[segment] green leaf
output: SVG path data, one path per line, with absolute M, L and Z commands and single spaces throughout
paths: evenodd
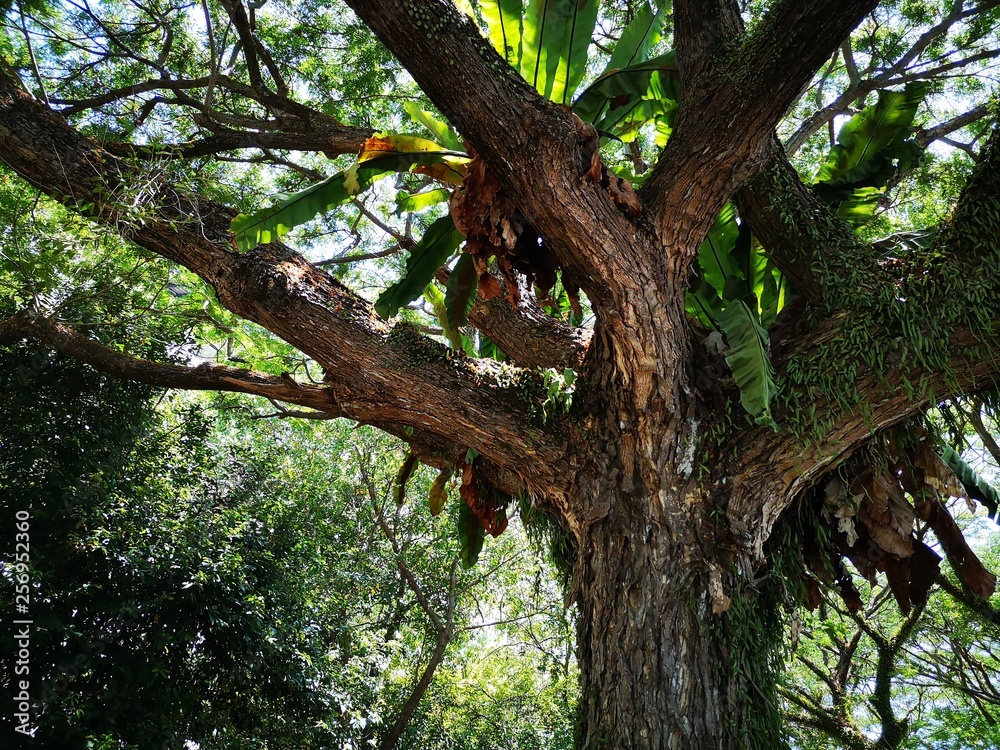
M 471 254 L 464 253 L 459 258 L 446 284 L 445 304 L 447 309 L 450 325 L 456 329 L 460 329 L 466 324 L 468 313 L 471 308 L 478 283 L 478 277 Z
M 586 72 L 588 53 L 596 24 L 600 4 L 599 0 L 577 0 L 573 4 L 573 12 L 565 43 L 566 54 L 565 79 L 560 75 L 549 97 L 565 104 L 580 84 Z
M 495 50 L 515 69 L 519 69 L 522 56 L 522 26 L 523 4 L 522 0 L 481 0 L 480 5 L 484 19 L 488 27 L 488 35 Z
M 1000 495 L 994 487 L 977 473 L 959 454 L 946 444 L 940 444 L 941 459 L 949 466 L 959 479 L 971 498 L 976 500 L 986 507 L 990 517 L 996 520 L 998 511 L 1000 507 Z
M 852 225 L 857 227 L 865 224 L 872 220 L 884 191 L 875 187 L 862 187 L 853 190 L 844 198 L 840 201 L 836 211 L 837 216 Z
M 408 101 L 403 104 L 405 110 L 413 120 L 424 126 L 445 148 L 458 151 L 463 149 L 460 138 L 450 126 L 430 112 L 421 108 L 417 102 Z
M 418 212 L 431 206 L 436 205 L 449 200 L 453 191 L 444 188 L 440 188 L 413 194 L 408 194 L 404 192 L 400 192 L 396 198 L 396 210 L 397 214 L 405 212 Z
M 593 124 L 601 134 L 628 135 L 646 122 L 663 118 L 668 129 L 672 124 L 672 120 L 679 98 L 679 80 L 675 54 L 670 52 L 655 58 L 618 70 L 609 71 L 594 81 L 574 102 L 573 109 L 580 118 Z
M 599 5 L 598 0 L 530 0 L 522 25 L 523 30 L 520 69 L 521 75 L 544 96 L 554 101 L 565 102 L 582 79 L 586 66 L 587 54 L 597 17 Z
M 403 276 L 380 295 L 375 304 L 375 310 L 382 317 L 387 319 L 395 315 L 401 307 L 418 298 L 433 278 L 434 274 L 448 259 L 465 238 L 455 226 L 449 214 L 435 221 L 425 232 L 421 239 L 409 254 Z
M 368 188 L 377 180 L 391 173 L 409 171 L 414 167 L 438 164 L 446 164 L 463 155 L 442 150 L 413 153 L 391 152 L 357 163 L 350 168 L 303 190 L 290 195 L 277 195 L 275 204 L 252 214 L 240 214 L 233 219 L 231 226 L 238 248 L 248 250 L 260 244 L 265 244 L 278 240 L 293 228 L 309 221 L 321 214 L 349 201 L 353 195 Z M 356 183 L 351 191 L 348 184 L 349 180 Z
M 764 328 L 768 329 L 779 311 L 784 307 L 785 289 L 787 285 L 783 283 L 782 274 L 772 262 L 764 256 L 763 250 L 758 243 L 755 243 L 755 254 L 765 260 L 763 267 L 757 275 L 757 282 L 754 287 L 754 295 L 759 301 L 761 323 Z
M 505 353 L 490 339 L 484 334 L 480 333 L 479 338 L 479 343 L 478 354 L 479 358 L 492 359 L 505 363 L 508 359 Z
M 629 67 L 647 60 L 650 51 L 662 38 L 666 15 L 672 4 L 669 0 L 661 0 L 655 13 L 649 3 L 643 3 L 623 32 L 613 51 L 604 73 Z
M 734 278 L 738 280 L 742 279 L 742 272 L 732 256 L 739 234 L 739 227 L 732 204 L 727 203 L 719 214 L 708 235 L 699 248 L 698 260 L 701 270 L 701 277 L 721 294 L 725 294 L 727 279 Z
M 880 90 L 878 101 L 851 118 L 841 129 L 838 135 L 838 141 L 817 174 L 815 181 L 831 187 L 883 187 L 894 171 L 893 160 L 900 159 L 911 165 L 914 159 L 913 147 L 905 143 L 916 111 L 930 87 L 929 82 L 910 83 L 901 91 Z
M 740 392 L 742 405 L 755 419 L 758 424 L 765 424 L 777 429 L 770 412 L 770 405 L 776 391 L 772 366 L 767 353 L 768 337 L 766 330 L 761 325 L 756 311 L 741 300 L 735 300 L 727 303 L 717 320 L 728 344 L 725 356 Z
M 730 252 L 730 260 L 737 273 L 727 278 L 724 292 L 727 299 L 743 299 L 753 293 L 757 268 L 756 259 L 753 252 L 754 246 L 752 235 L 748 224 L 744 222 L 738 225 L 737 235 L 733 248 Z
M 450 324 L 444 295 L 433 282 L 424 287 L 423 296 L 431 305 L 446 337 L 453 348 L 460 350 L 464 349 L 461 331 Z
M 477 562 L 484 543 L 485 531 L 483 527 L 472 511 L 465 502 L 461 502 L 459 507 L 458 526 L 458 534 L 460 545 L 460 560 L 463 567 L 467 569 L 472 568 Z
M 699 264 L 696 258 L 693 271 L 697 274 L 696 279 L 689 290 L 686 299 L 686 309 L 693 316 L 697 318 L 705 325 L 719 330 L 718 320 L 722 313 L 723 301 L 718 291 L 704 279 Z
M 939 228 L 932 227 L 897 233 L 871 243 L 872 248 L 880 253 L 881 259 L 892 255 L 913 253 L 930 247 L 939 235 Z

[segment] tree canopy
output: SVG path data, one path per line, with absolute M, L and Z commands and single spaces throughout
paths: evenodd
M 828 586 L 856 616 L 864 607 L 850 569 L 872 583 L 883 579 L 904 618 L 925 607 L 947 557 L 961 589 L 988 600 L 996 582 L 954 520 L 947 498 L 968 498 L 995 516 L 1000 496 L 959 454 L 952 410 L 995 402 L 1000 210 L 1000 156 L 995 81 L 1000 3 L 851 0 L 793 1 L 404 0 L 49 3 L 37 0 L 8 6 L 0 46 L 0 149 L 2 198 L 0 344 L 31 339 L 109 375 L 156 387 L 247 394 L 263 417 L 326 420 L 345 417 L 389 433 L 409 446 L 397 479 L 400 496 L 418 463 L 438 470 L 428 493 L 435 516 L 452 489 L 455 539 L 468 568 L 518 509 L 547 518 L 578 612 L 577 650 L 581 674 L 581 747 L 774 747 L 780 736 L 782 645 L 770 636 L 796 606 L 818 607 Z

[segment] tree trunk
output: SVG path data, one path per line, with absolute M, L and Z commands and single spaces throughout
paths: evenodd
M 671 451 L 674 460 L 658 461 L 656 453 L 623 439 L 610 440 L 605 450 L 606 466 L 666 466 L 658 477 L 639 470 L 624 476 L 613 469 L 589 474 L 600 478 L 580 486 L 588 506 L 602 509 L 603 516 L 589 526 L 575 567 L 574 584 L 579 611 L 578 654 L 583 684 L 579 747 L 585 749 L 768 748 L 782 747 L 775 681 L 782 648 L 781 593 L 772 584 L 755 592 L 740 582 L 733 545 L 725 530 L 727 495 L 709 488 L 730 486 L 695 470 L 694 451 Z M 698 440 L 692 433 L 679 442 Z M 633 448 L 632 460 L 621 451 Z

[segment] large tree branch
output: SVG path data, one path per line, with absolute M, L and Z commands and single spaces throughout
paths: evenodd
M 61 105 L 60 114 L 67 116 L 78 114 L 87 110 L 92 110 L 120 100 L 132 98 L 140 94 L 156 91 L 169 91 L 176 92 L 207 87 L 211 79 L 210 75 L 197 78 L 177 80 L 166 78 L 152 78 L 141 82 L 120 87 L 107 89 L 99 95 L 82 99 L 66 99 L 51 97 L 48 102 L 55 105 Z
M 348 4 L 410 72 L 420 87 L 477 152 L 542 237 L 584 289 L 597 309 L 621 309 L 626 303 L 623 283 L 628 277 L 628 254 L 637 241 L 637 229 L 614 205 L 607 192 L 594 182 L 581 179 L 590 167 L 596 138 L 566 108 L 545 100 L 491 48 L 472 21 L 447 0 L 348 0 Z M 610 252 L 610 248 L 619 248 L 626 257 Z
M 996 318 L 996 308 L 971 310 L 968 315 L 943 315 L 941 306 L 961 304 L 960 300 L 939 298 L 957 296 L 945 285 L 948 278 L 984 277 L 983 300 L 995 300 L 995 258 L 1000 246 L 1000 124 L 994 128 L 976 170 L 962 192 L 953 217 L 929 251 L 901 261 L 897 278 L 883 281 L 870 301 L 862 294 L 856 297 L 858 304 L 830 318 L 779 353 L 778 369 L 794 359 L 800 368 L 825 347 L 849 334 L 851 325 L 888 327 L 877 335 L 898 337 L 900 356 L 872 365 L 862 365 L 860 355 L 855 362 L 838 362 L 835 366 L 855 373 L 856 404 L 845 414 L 843 405 L 817 387 L 809 394 L 815 413 L 836 417 L 820 435 L 807 439 L 787 429 L 774 434 L 752 429 L 739 437 L 729 518 L 733 528 L 750 542 L 752 557 L 759 559 L 772 526 L 791 501 L 878 432 L 907 420 L 943 399 L 996 386 L 1000 379 L 1000 362 L 993 354 L 1000 343 L 997 323 L 987 324 L 986 317 Z M 949 357 L 933 369 L 906 361 L 904 354 L 926 345 L 921 327 L 937 338 L 938 357 Z M 875 323 L 863 316 L 866 304 L 886 318 Z M 912 318 L 918 307 L 929 316 L 924 326 Z M 972 295 L 964 304 L 981 308 L 988 303 Z M 910 318 L 910 323 L 901 325 L 891 320 Z M 920 384 L 909 394 L 905 384 Z
M 579 368 L 585 355 L 592 336 L 592 330 L 571 326 L 546 314 L 532 298 L 530 291 L 522 287 L 519 301 L 513 306 L 506 297 L 488 299 L 479 293 L 469 314 L 469 322 L 488 337 L 519 366 L 530 368 Z
M 814 400 L 816 414 L 840 415 L 821 436 L 808 439 L 786 428 L 776 433 L 760 428 L 747 431 L 738 440 L 729 517 L 731 527 L 747 544 L 751 559 L 756 563 L 762 559 L 763 545 L 781 514 L 804 491 L 878 433 L 923 412 L 939 400 L 951 396 L 993 387 L 1000 381 L 1000 363 L 988 354 L 1000 341 L 984 342 L 968 329 L 955 332 L 949 345 L 954 354 L 946 371 L 928 372 L 917 367 L 898 365 L 882 372 L 860 368 L 854 386 L 861 403 L 846 413 L 836 400 L 816 392 Z M 837 336 L 848 317 L 843 315 L 827 322 L 812 336 L 817 347 Z M 904 386 L 905 382 L 922 384 L 920 394 L 909 394 Z
M 926 128 L 919 128 L 914 135 L 914 139 L 920 146 L 925 148 L 934 141 L 945 137 L 958 130 L 989 116 L 989 107 L 985 104 L 974 107 L 967 111 L 937 125 Z
M 370 305 L 331 277 L 283 245 L 275 243 L 241 255 L 234 250 L 229 226 L 235 212 L 218 204 L 181 193 L 157 175 L 142 175 L 69 127 L 21 89 L 15 77 L 0 71 L 0 160 L 40 190 L 100 222 L 115 226 L 124 237 L 193 271 L 214 288 L 223 306 L 275 333 L 322 364 L 344 415 L 367 422 L 385 422 L 406 425 L 479 450 L 486 458 L 518 476 L 530 490 L 558 498 L 568 479 L 562 475 L 562 443 L 548 434 L 516 387 L 507 385 L 498 369 L 489 363 L 450 357 L 444 348 L 402 326 L 391 328 L 375 315 Z
M 874 253 L 867 252 L 846 223 L 836 217 L 802 182 L 784 154 L 780 143 L 772 136 L 766 151 L 768 161 L 760 173 L 745 183 L 734 196 L 741 218 L 749 223 L 751 230 L 768 252 L 768 256 L 791 282 L 795 290 L 811 303 L 836 304 L 838 290 L 846 286 L 853 294 L 857 293 L 858 285 L 869 286 L 881 277 Z
M 674 47 L 678 55 L 682 88 L 685 93 L 695 93 L 717 73 L 717 62 L 720 56 L 740 43 L 745 28 L 738 4 L 733 0 L 675 0 L 674 5 Z
M 272 400 L 306 407 L 329 417 L 344 416 L 330 387 L 299 383 L 288 377 L 280 377 L 241 368 L 209 364 L 190 366 L 151 361 L 127 355 L 55 321 L 23 312 L 0 322 L 0 343 L 9 344 L 24 338 L 34 339 L 109 375 L 157 387 L 187 390 L 232 392 L 259 396 Z
M 340 405 L 342 400 L 335 383 L 319 386 L 245 369 L 205 363 L 194 367 L 147 360 L 130 356 L 59 323 L 33 314 L 28 310 L 0 322 L 0 344 L 9 344 L 25 338 L 40 342 L 112 376 L 144 383 L 155 387 L 202 391 L 206 390 L 239 393 L 267 398 L 279 411 L 263 416 L 272 417 L 316 419 L 350 418 L 376 427 L 406 442 L 422 462 L 439 468 L 452 467 L 456 458 L 464 455 L 466 446 L 443 438 L 438 434 L 402 423 L 385 421 L 377 407 L 367 415 L 358 411 L 346 412 Z M 483 462 L 482 471 L 486 480 L 508 494 L 516 494 L 523 489 L 523 482 L 517 475 L 493 463 Z M 281 403 L 306 407 L 308 411 L 286 409 Z
M 344 154 L 357 153 L 374 131 L 369 128 L 325 124 L 311 125 L 307 128 L 277 131 L 239 130 L 224 127 L 201 120 L 201 124 L 211 131 L 212 135 L 185 143 L 144 146 L 120 143 L 107 144 L 108 150 L 120 155 L 133 154 L 143 157 L 158 159 L 166 157 L 189 160 L 200 157 L 247 149 L 274 150 L 290 150 L 308 152 L 320 152 L 331 158 Z
M 687 56 L 679 60 L 683 95 L 675 131 L 642 190 L 643 203 L 650 207 L 665 245 L 682 247 L 690 261 L 714 217 L 742 181 L 756 173 L 762 164 L 761 154 L 772 131 L 811 78 L 854 27 L 877 4 L 877 0 L 829 0 L 807 3 L 783 0 L 772 7 L 755 30 L 733 41 L 731 15 L 737 3 L 727 0 L 702 3 L 683 3 L 684 26 L 678 28 L 678 49 L 688 48 Z M 694 70 L 693 76 L 685 71 L 685 66 Z M 697 209 L 700 220 L 692 220 Z M 696 37 L 686 43 L 685 36 Z M 684 227 L 680 235 L 675 227 Z

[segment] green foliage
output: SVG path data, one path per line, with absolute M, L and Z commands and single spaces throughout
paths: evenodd
M 406 112 L 413 120 L 421 124 L 432 134 L 434 138 L 446 148 L 455 151 L 462 151 L 463 149 L 460 138 L 450 126 L 430 112 L 422 108 L 416 102 L 408 101 L 403 104 Z
M 726 717 L 727 731 L 736 741 L 736 746 L 750 750 L 783 750 L 787 745 L 774 746 L 768 738 L 781 736 L 782 719 L 776 693 L 776 678 L 781 674 L 787 653 L 785 641 L 775 635 L 783 632 L 785 624 L 784 602 L 787 595 L 782 571 L 772 569 L 755 590 L 732 589 L 731 604 L 728 610 L 711 623 L 712 636 L 720 645 L 720 653 L 727 655 L 718 668 L 738 692 L 738 702 L 751 708 L 742 713 L 739 721 Z
M 564 103 L 580 83 L 585 72 L 588 53 L 600 3 L 596 0 L 529 0 L 527 9 L 522 21 L 520 71 L 522 76 L 544 96 L 552 100 Z
M 441 148 L 436 151 L 406 152 L 390 152 L 357 163 L 351 167 L 323 181 L 291 195 L 278 195 L 274 205 L 251 214 L 240 214 L 231 223 L 238 248 L 244 250 L 278 240 L 295 227 L 313 219 L 320 214 L 344 203 L 368 188 L 377 180 L 395 172 L 406 172 L 415 167 L 439 164 L 447 165 L 452 158 L 464 156 Z
M 649 122 L 657 123 L 665 133 L 669 133 L 680 96 L 675 53 L 670 52 L 649 60 L 645 60 L 621 69 L 611 69 L 600 76 L 573 103 L 574 111 L 585 121 L 592 122 L 600 134 L 614 136 L 625 142 L 634 140 L 640 127 Z
M 31 518 L 33 715 L 39 727 L 35 742 L 69 749 L 89 747 L 89 739 L 110 736 L 131 747 L 178 746 L 186 738 L 219 749 L 255 739 L 317 748 L 329 734 L 321 728 L 331 717 L 327 680 L 315 668 L 324 659 L 326 631 L 313 625 L 298 570 L 303 561 L 299 517 L 285 512 L 260 483 L 262 467 L 233 455 L 226 481 L 216 485 L 217 459 L 206 443 L 208 427 L 194 409 L 179 410 L 164 422 L 154 415 L 152 393 L 143 386 L 117 383 L 63 357 L 49 357 L 33 378 L 20 382 L 12 365 L 31 354 L 24 346 L 0 351 L 6 381 L 0 415 L 10 427 L 0 442 L 0 479 L 6 489 L 3 515 L 28 508 Z M 0 586 L 8 595 L 10 582 L 5 576 Z
M 403 276 L 381 294 L 375 304 L 376 312 L 384 318 L 389 318 L 395 315 L 401 307 L 418 298 L 433 278 L 435 273 L 446 260 L 451 257 L 464 239 L 463 235 L 457 230 L 449 214 L 436 220 L 425 232 L 422 238 L 410 252 Z
M 567 413 L 571 406 L 577 376 L 575 371 L 569 368 L 564 368 L 561 372 L 553 368 L 549 368 L 540 372 L 545 389 L 545 398 L 541 405 L 542 419 L 546 421 Z
M 396 213 L 419 212 L 425 209 L 448 201 L 451 196 L 451 191 L 444 188 L 439 188 L 410 194 L 401 192 L 396 196 Z
M 514 68 L 519 70 L 522 56 L 522 26 L 523 0 L 480 0 L 479 4 L 486 22 L 490 39 L 497 52 Z
M 910 171 L 919 161 L 923 151 L 910 137 L 910 128 L 917 110 L 930 88 L 927 82 L 910 83 L 900 92 L 880 90 L 878 101 L 851 118 L 841 129 L 836 144 L 814 178 L 815 190 L 842 218 L 856 225 L 865 223 L 872 218 L 883 188 L 897 171 Z
M 842 308 L 852 310 L 852 325 L 843 329 L 842 334 L 810 353 L 792 355 L 778 384 L 792 428 L 805 433 L 821 433 L 843 411 L 858 405 L 857 376 L 862 367 L 877 373 L 898 362 L 953 377 L 948 361 L 956 354 L 950 336 L 960 325 L 974 331 L 989 331 L 994 324 L 993 290 L 1000 288 L 993 261 L 998 250 L 989 238 L 995 237 L 1000 226 L 1000 204 L 990 190 L 968 192 L 963 215 L 936 235 L 928 247 L 913 243 L 906 261 L 926 270 L 903 277 L 893 284 L 852 283 L 852 258 L 869 258 L 870 248 L 859 244 L 845 246 L 842 253 L 815 257 L 817 272 L 837 278 L 837 297 L 829 300 L 832 309 Z M 981 272 L 972 280 L 961 263 L 947 261 L 955 247 L 976 248 Z M 924 378 L 914 382 L 905 379 L 902 384 L 909 396 L 937 401 Z M 837 406 L 821 421 L 815 420 L 815 393 L 825 394 Z M 971 180 L 991 180 L 993 174 L 981 166 Z
M 61 748 L 181 746 L 186 740 L 208 750 L 261 746 L 307 748 L 365 746 L 394 720 L 436 635 L 398 573 L 399 554 L 434 604 L 447 597 L 449 564 L 460 552 L 451 518 L 433 519 L 420 504 L 395 505 L 396 447 L 369 430 L 350 430 L 346 425 L 263 422 L 242 417 L 246 407 L 229 398 L 215 402 L 224 416 L 210 422 L 205 403 L 164 402 L 144 386 L 113 381 L 67 359 L 21 346 L 0 350 L 0 372 L 6 375 L 0 415 L 9 426 L 0 440 L 1 513 L 8 521 L 21 508 L 32 513 L 32 670 L 39 743 Z M 576 691 L 567 617 L 549 590 L 548 576 L 525 552 L 521 536 L 509 533 L 483 550 L 481 528 L 474 516 L 464 519 L 480 530 L 475 554 L 487 560 L 460 582 L 453 651 L 404 737 L 403 747 L 493 747 L 501 733 L 528 747 L 565 747 Z M 503 635 L 488 635 L 471 621 L 477 605 L 501 612 Z M 512 654 L 496 648 L 497 637 L 520 643 L 541 637 L 547 644 L 545 653 L 527 646 Z M 426 494 L 430 477 L 413 465 L 406 493 Z M 486 715 L 469 696 L 485 690 L 501 700 Z M 396 537 L 395 548 L 372 521 L 381 513 Z M 11 578 L 2 575 L 0 591 L 12 601 Z M 16 364 L 33 366 L 34 376 L 21 380 Z M 0 651 L 0 666 L 12 670 L 6 651 Z M 459 517 L 466 503 L 453 504 Z
M 395 479 L 394 488 L 394 496 L 397 506 L 402 506 L 405 500 L 406 485 L 415 468 L 418 466 L 418 458 L 412 453 L 407 453 L 406 457 L 400 467 Z
M 650 52 L 661 41 L 667 16 L 672 7 L 672 0 L 660 0 L 651 6 L 645 1 L 634 14 L 631 22 L 626 26 L 613 50 L 602 76 L 616 70 L 622 70 L 646 61 Z
M 723 334 L 727 345 L 725 356 L 740 392 L 742 405 L 758 423 L 776 427 L 769 409 L 777 391 L 769 355 L 769 344 L 766 328 L 784 304 L 781 275 L 768 259 L 762 247 L 752 239 L 748 226 L 737 223 L 732 204 L 727 204 L 716 220 L 706 239 L 701 245 L 695 267 L 699 278 L 688 292 L 687 307 L 689 313 Z
M 760 325 L 757 312 L 740 299 L 728 304 L 719 314 L 718 322 L 728 344 L 725 357 L 740 390 L 741 404 L 758 423 L 778 429 L 771 415 L 770 406 L 776 391 L 773 372 L 768 353 L 768 338 L 766 330 Z
M 442 329 L 443 334 L 453 348 L 459 350 L 465 350 L 466 340 L 460 330 L 452 326 L 444 295 L 434 283 L 429 283 L 423 290 L 424 299 L 429 302 Z

